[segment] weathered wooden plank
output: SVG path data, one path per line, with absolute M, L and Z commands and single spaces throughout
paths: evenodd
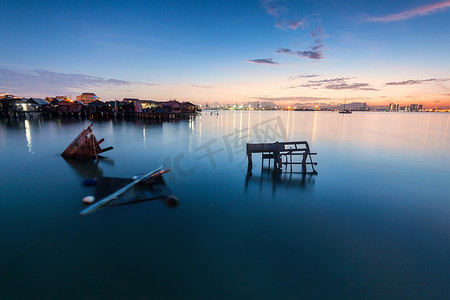
M 317 165 L 317 162 L 282 162 L 283 165 L 298 165 L 296 164 L 301 165 Z
M 115 149 L 111 146 L 103 149 L 101 149 L 98 153 L 97 151 L 98 154 L 101 153 Z

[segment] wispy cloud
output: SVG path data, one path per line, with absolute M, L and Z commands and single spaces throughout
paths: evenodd
M 292 101 L 304 102 L 317 101 L 322 101 L 329 100 L 332 98 L 313 97 L 301 96 L 299 97 L 250 97 L 253 99 L 257 99 L 261 101 L 281 102 Z
M 308 58 L 315 60 L 319 60 L 323 58 L 322 51 L 317 50 L 313 51 L 314 50 L 300 51 L 295 51 L 290 49 L 284 48 L 279 48 L 276 52 L 280 54 L 290 54 L 296 56 Z
M 350 83 L 343 82 L 339 83 L 327 85 L 323 88 L 327 89 L 338 90 L 351 89 L 356 90 L 364 88 L 366 90 L 368 89 L 369 85 L 368 83 Z M 371 88 L 371 89 L 368 90 L 376 90 Z
M 268 14 L 274 16 L 274 17 L 278 17 L 282 14 L 288 11 L 288 9 L 277 0 L 260 0 L 261 6 Z
M 300 84 L 296 85 L 291 85 L 287 87 L 287 89 L 300 88 L 327 89 L 336 90 L 357 90 L 374 91 L 378 91 L 378 89 L 371 87 L 369 83 L 361 83 L 355 82 L 357 83 L 347 82 L 353 78 L 345 77 L 336 78 L 317 80 L 309 80 L 305 83 Z
M 108 79 L 100 77 L 83 74 L 67 73 L 62 73 L 39 69 L 25 71 L 21 71 L 3 68 L 0 68 L 0 88 L 10 93 L 33 95 L 49 95 L 64 94 L 70 91 L 77 90 L 81 91 L 93 88 L 105 88 L 118 86 L 137 85 L 155 85 L 157 84 L 115 79 Z
M 305 29 L 310 26 L 309 25 L 306 17 L 300 18 L 295 14 L 290 13 L 285 1 L 281 0 L 259 0 L 261 6 L 266 12 L 268 14 L 276 18 L 275 27 L 282 30 L 297 30 L 298 28 Z M 280 47 L 276 52 L 280 54 L 288 54 L 300 57 L 308 58 L 314 60 L 319 60 L 323 58 L 323 53 L 325 50 L 325 46 L 323 43 L 323 29 L 320 27 L 310 31 L 310 35 L 314 38 L 314 44 L 306 50 L 294 50 Z
M 341 77 L 337 78 L 328 79 L 316 80 L 310 80 L 307 82 L 312 83 L 318 83 L 322 84 L 323 83 L 338 82 L 345 81 L 350 79 L 352 78 L 346 77 Z
M 305 20 L 303 19 L 301 20 L 277 20 L 276 24 L 275 22 L 275 27 L 279 29 L 285 30 L 288 29 L 297 30 L 300 26 L 300 28 L 305 29 L 307 26 L 307 24 Z
M 305 83 L 300 84 L 296 85 L 291 85 L 287 87 L 287 89 L 300 88 L 298 87 L 309 88 L 322 88 L 328 85 L 335 83 L 342 83 L 351 78 L 333 78 L 331 79 L 313 80 L 309 80 Z
M 213 89 L 213 88 L 212 86 L 202 85 L 190 85 L 195 88 L 209 89 Z
M 312 78 L 320 76 L 321 75 L 313 74 L 309 74 L 305 73 L 301 75 L 292 76 L 287 79 L 290 80 L 295 80 L 305 78 Z
M 259 104 L 259 106 L 264 108 L 265 107 L 273 107 L 278 105 L 275 102 L 271 101 L 252 101 L 250 102 L 246 102 L 242 104 L 245 106 L 251 105 L 253 107 L 257 107 Z
M 297 30 L 300 26 L 300 28 L 305 29 L 308 25 L 305 19 L 296 17 L 288 16 L 289 10 L 284 1 L 276 0 L 260 0 L 261 7 L 266 11 L 266 13 L 276 18 L 275 27 L 279 29 L 286 30 Z
M 280 64 L 272 59 L 274 58 L 265 58 L 263 59 L 253 59 L 245 61 L 245 62 L 261 64 Z
M 415 80 L 410 80 L 395 82 L 389 82 L 384 84 L 387 85 L 396 86 L 399 85 L 413 85 L 425 83 L 430 82 L 442 82 L 449 81 L 450 79 L 450 78 L 433 78 L 429 79 Z
M 398 13 L 385 16 L 377 17 L 372 17 L 365 20 L 367 22 L 389 22 L 406 20 L 412 18 L 428 15 L 440 12 L 450 7 L 450 0 L 437 3 L 418 7 L 413 9 Z
M 310 31 L 310 36 L 314 38 L 314 45 L 309 48 L 309 50 L 298 50 L 298 51 L 287 48 L 278 48 L 277 53 L 282 54 L 288 54 L 296 56 L 308 58 L 314 60 L 319 60 L 323 58 L 323 53 L 325 50 L 325 45 L 324 45 L 322 40 L 323 34 L 323 29 L 320 27 Z

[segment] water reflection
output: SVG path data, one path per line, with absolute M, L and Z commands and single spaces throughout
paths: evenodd
M 317 111 L 314 111 L 313 123 L 312 134 L 312 141 L 310 142 L 314 143 L 316 138 L 316 127 Z
M 102 164 L 106 163 L 114 166 L 114 160 L 105 157 L 101 157 L 96 160 L 82 160 L 70 158 L 64 159 L 75 172 L 83 179 L 97 178 L 103 176 L 103 169 L 99 165 L 101 160 Z
M 450 114 L 447 118 L 446 124 L 445 126 L 445 130 L 443 135 L 444 139 L 447 135 L 449 124 L 450 118 Z
M 31 153 L 33 153 L 32 148 L 32 143 L 31 132 L 29 120 L 25 120 L 24 122 L 25 126 L 25 134 L 27 142 L 28 151 Z
M 146 143 L 146 132 L 145 123 L 143 126 L 143 142 L 145 146 Z
M 252 175 L 251 173 L 247 173 L 245 181 L 245 188 L 246 194 L 249 189 L 253 189 L 258 188 L 260 194 L 266 191 L 269 186 L 274 197 L 278 189 L 287 190 L 293 189 L 306 190 L 311 190 L 315 183 L 315 177 L 316 175 L 300 173 L 288 172 L 274 172 L 273 169 L 267 168 L 263 168 L 259 176 Z
M 110 202 L 105 206 L 118 206 L 127 205 L 150 201 L 160 199 L 169 207 L 174 207 L 178 206 L 179 202 L 178 198 L 173 195 L 162 176 L 160 176 L 149 182 L 141 182 L 123 193 L 114 200 Z M 95 199 L 102 199 L 114 193 L 120 189 L 128 185 L 134 181 L 134 179 L 130 178 L 100 177 L 96 183 Z
M 319 153 L 320 178 L 287 173 L 277 174 L 255 167 L 252 177 L 245 178 L 246 167 L 238 174 L 235 166 L 241 159 L 230 161 L 225 151 L 216 156 L 218 168 L 212 172 L 207 161 L 196 160 L 197 155 L 186 155 L 181 162 L 184 171 L 194 167 L 197 172 L 188 176 L 173 172 L 176 180 L 165 177 L 171 190 L 184 202 L 175 210 L 169 209 L 159 200 L 128 206 L 109 208 L 90 218 L 78 218 L 77 213 L 82 208 L 81 197 L 94 193 L 95 188 L 80 186 L 83 178 L 104 175 L 119 177 L 131 176 L 160 163 L 165 157 L 174 158 L 179 153 L 188 154 L 188 122 L 145 123 L 145 148 L 142 140 L 143 128 L 127 120 L 95 122 L 95 133 L 117 149 L 108 153 L 116 162 L 114 170 L 103 161 L 66 163 L 59 155 L 89 121 L 59 125 L 56 120 L 30 121 L 33 163 L 26 161 L 30 154 L 26 146 L 24 121 L 0 121 L 0 170 L 2 197 L 0 204 L 2 269 L 0 298 L 80 298 L 80 285 L 83 293 L 106 298 L 126 298 L 131 288 L 136 295 L 147 295 L 150 288 L 158 298 L 217 298 L 220 292 L 224 298 L 237 298 L 239 293 L 258 299 L 276 294 L 280 298 L 365 298 L 369 294 L 384 298 L 401 294 L 408 298 L 445 299 L 448 284 L 449 222 L 448 214 L 450 133 L 448 114 L 433 114 L 428 121 L 428 113 L 357 113 L 345 116 L 330 112 L 290 112 L 289 136 L 292 141 L 313 140 L 312 150 Z M 192 149 L 214 138 L 223 141 L 222 136 L 214 135 L 217 119 L 223 117 L 223 134 L 234 133 L 239 127 L 239 111 L 220 112 L 219 117 L 205 114 L 196 118 Z M 287 112 L 257 111 L 244 114 L 244 129 L 248 124 L 247 114 L 251 116 L 252 135 L 256 133 L 253 126 L 265 123 L 257 128 L 266 129 L 267 121 L 279 117 L 287 127 Z M 173 289 L 174 283 L 184 283 L 189 289 Z M 348 283 L 362 288 L 348 292 Z M 216 205 L 214 209 L 207 207 L 212 196 Z M 64 184 L 54 184 L 58 178 L 64 178 Z M 243 286 L 238 290 L 229 290 L 230 286 Z M 427 140 L 424 144 L 427 121 L 428 125 Z M 110 285 L 119 280 L 123 285 Z M 22 288 L 30 283 L 33 289 Z M 332 287 L 323 292 L 322 286 Z

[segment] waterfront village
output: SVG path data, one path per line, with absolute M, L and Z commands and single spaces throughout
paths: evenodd
M 76 100 L 66 96 L 62 96 L 39 98 L 23 98 L 10 95 L 3 95 L 0 99 L 0 118 L 55 117 L 85 117 L 95 119 L 99 119 L 117 117 L 128 117 L 148 119 L 174 119 L 192 116 L 201 110 L 198 106 L 189 102 L 180 102 L 176 100 L 163 101 L 143 100 L 132 98 L 124 98 L 123 100 L 103 101 L 98 96 L 93 93 L 85 93 L 76 96 Z
M 203 110 L 278 110 L 301 111 L 337 111 L 342 109 L 340 105 L 329 107 L 324 107 L 270 106 L 264 106 L 259 102 L 255 105 L 211 105 L 206 103 L 204 107 L 188 102 L 180 102 L 176 100 L 162 101 L 135 99 L 137 98 L 124 98 L 123 100 L 103 101 L 95 93 L 83 93 L 74 99 L 67 96 L 62 96 L 39 98 L 24 98 L 4 93 L 0 95 L 0 118 L 47 117 L 54 117 L 75 116 L 93 118 L 129 117 L 160 120 L 167 119 L 174 119 L 192 116 Z M 347 109 L 353 111 L 391 111 L 420 112 L 424 111 L 441 112 L 448 112 L 450 109 L 424 109 L 422 104 L 414 104 L 403 106 L 392 103 L 388 106 L 384 107 L 371 107 L 364 103 L 348 103 Z

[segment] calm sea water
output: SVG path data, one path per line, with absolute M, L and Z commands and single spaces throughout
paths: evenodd
M 65 161 L 60 154 L 90 121 L 38 120 L 0 121 L 0 299 L 7 299 L 245 299 L 356 298 L 371 299 L 390 298 L 443 299 L 449 297 L 450 271 L 450 114 L 431 113 L 355 113 L 347 116 L 329 112 L 273 112 L 221 111 L 217 117 L 206 112 L 192 120 L 161 123 L 149 123 L 138 121 L 94 121 L 94 131 L 98 138 L 105 137 L 102 147 L 115 146 L 97 164 Z M 160 200 L 107 208 L 82 218 L 77 214 L 84 208 L 81 198 L 94 193 L 94 187 L 82 187 L 82 179 L 99 176 L 128 177 L 148 172 L 162 165 L 173 169 L 165 178 L 172 193 L 179 198 L 179 207 L 169 208 Z M 245 142 L 307 140 L 316 155 L 318 176 L 303 176 L 284 173 L 278 178 L 261 168 L 261 157 L 255 154 L 253 176 L 246 177 Z

